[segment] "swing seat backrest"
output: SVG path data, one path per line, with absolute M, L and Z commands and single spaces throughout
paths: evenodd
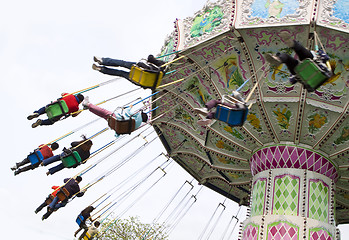
M 129 78 L 131 82 L 144 88 L 149 88 L 153 90 L 155 90 L 161 83 L 162 77 L 163 79 L 164 72 L 162 71 L 147 70 L 135 65 L 133 65 L 130 71 Z
M 50 194 L 49 196 L 45 201 L 46 204 L 48 205 L 52 202 L 55 197 L 54 195 Z
M 67 115 L 69 111 L 69 109 L 65 101 L 61 100 L 59 101 L 57 101 L 49 105 L 45 108 L 45 111 L 49 119 L 62 117 L 63 116 Z
M 220 121 L 222 121 L 226 123 L 230 126 L 242 126 L 246 120 L 248 112 L 248 108 L 246 106 L 243 108 L 231 108 L 227 106 L 222 104 L 218 104 L 216 108 L 216 110 L 214 118 Z
M 61 160 L 64 166 L 64 167 L 69 168 L 70 168 L 81 162 L 81 158 L 78 152 L 77 151 L 73 151 L 72 153 L 67 156 L 63 157 Z
M 91 236 L 87 231 L 85 235 L 83 238 L 83 240 L 91 240 Z
M 295 71 L 298 77 L 304 85 L 307 90 L 310 91 L 314 91 L 330 78 L 329 73 L 324 71 L 311 59 L 306 59 L 301 62 L 295 67 Z
M 63 201 L 69 198 L 70 193 L 69 192 L 64 186 L 63 188 L 62 188 L 58 191 L 56 196 L 58 197 L 60 201 Z
M 80 226 L 83 221 L 85 220 L 83 216 L 80 214 L 79 214 L 76 220 L 76 223 Z
M 31 163 L 31 165 L 34 165 L 38 163 L 42 162 L 42 161 L 44 158 L 41 152 L 39 151 L 34 151 L 34 152 L 28 155 L 27 157 L 28 159 Z
M 108 126 L 112 129 L 118 134 L 128 134 L 132 133 L 135 129 L 135 120 L 131 118 L 130 119 L 122 120 L 116 119 L 115 117 L 111 116 L 108 119 Z

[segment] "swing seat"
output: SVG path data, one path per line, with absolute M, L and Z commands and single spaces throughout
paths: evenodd
M 62 188 L 58 191 L 56 195 L 59 199 L 61 201 L 63 201 L 69 198 L 70 193 L 69 192 L 64 186 L 63 188 Z
M 111 115 L 108 119 L 108 126 L 112 129 L 118 134 L 131 134 L 135 129 L 135 120 L 131 118 L 126 120 L 119 120 L 112 116 Z
M 51 202 L 52 202 L 55 197 L 55 196 L 51 194 L 50 193 L 49 198 L 46 199 L 45 202 L 48 206 Z
M 33 151 L 35 152 L 31 153 L 27 156 L 28 159 L 31 163 L 31 165 L 34 165 L 38 163 L 42 162 L 42 161 L 44 158 L 41 152 L 39 151 Z
M 61 100 L 59 101 L 57 101 L 49 105 L 45 108 L 45 111 L 49 119 L 58 118 L 67 115 L 69 111 L 68 107 L 65 101 Z
M 66 168 L 70 168 L 81 162 L 81 158 L 77 151 L 73 151 L 72 153 L 67 156 L 63 157 L 61 160 L 63 164 Z
M 83 216 L 81 214 L 79 215 L 78 216 L 76 220 L 76 223 L 80 226 L 83 221 L 85 220 Z
M 330 73 L 323 70 L 311 59 L 306 59 L 301 62 L 295 67 L 295 71 L 300 80 L 307 90 L 310 92 L 314 91 L 330 78 Z
M 83 240 L 91 240 L 91 236 L 87 231 L 85 235 L 83 238 Z
M 149 88 L 153 90 L 155 90 L 160 84 L 164 74 L 164 72 L 160 70 L 156 71 L 152 70 L 147 70 L 138 66 L 134 65 L 131 68 L 129 76 L 130 81 L 135 84 L 144 88 Z
M 242 126 L 246 120 L 248 112 L 248 108 L 247 107 L 240 109 L 241 108 L 237 109 L 228 107 L 222 104 L 218 104 L 216 110 L 214 118 L 220 121 L 222 121 L 226 123 L 230 126 Z
M 248 109 L 245 103 L 240 101 L 229 95 L 224 95 L 222 99 L 222 104 L 218 104 L 216 108 L 216 110 L 214 118 L 220 121 L 222 121 L 226 123 L 230 126 L 242 126 L 246 120 L 247 119 Z M 236 104 L 241 107 L 237 108 L 230 107 L 226 105 L 224 104 L 227 104 L 233 106 L 237 105 Z

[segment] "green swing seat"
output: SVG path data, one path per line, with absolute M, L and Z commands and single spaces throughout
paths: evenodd
M 45 111 L 49 119 L 56 118 L 67 115 L 69 111 L 69 109 L 65 101 L 61 100 L 59 101 L 57 101 L 49 105 L 45 108 Z
M 310 92 L 314 91 L 330 78 L 330 73 L 323 70 L 311 59 L 306 59 L 301 62 L 295 67 L 295 71 L 299 79 L 307 90 Z
M 81 162 L 81 158 L 77 151 L 73 151 L 72 153 L 67 156 L 63 157 L 61 160 L 63 164 L 66 168 L 70 168 Z

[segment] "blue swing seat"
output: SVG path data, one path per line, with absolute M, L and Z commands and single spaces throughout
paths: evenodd
M 223 96 L 223 104 L 219 104 L 217 105 L 215 114 L 214 118 L 220 121 L 222 121 L 226 123 L 230 126 L 242 126 L 246 120 L 248 112 L 248 109 L 245 103 L 238 104 L 244 107 L 237 108 L 233 108 L 229 107 L 226 105 L 224 105 L 224 103 L 228 103 L 232 105 L 235 105 L 234 101 L 236 101 L 236 99 L 234 99 L 230 96 L 227 95 Z
M 83 221 L 85 220 L 83 216 L 80 214 L 79 214 L 76 220 L 76 223 L 80 226 Z
M 34 165 L 38 163 L 42 162 L 42 161 L 44 158 L 41 152 L 37 150 L 35 151 L 34 152 L 29 154 L 27 157 L 29 161 L 30 161 L 32 165 Z

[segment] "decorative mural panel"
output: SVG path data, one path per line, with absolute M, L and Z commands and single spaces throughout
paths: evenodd
M 265 206 L 266 190 L 267 180 L 266 178 L 262 178 L 256 180 L 253 185 L 252 194 L 251 212 L 251 216 L 263 215 L 264 213 Z
M 274 182 L 274 190 L 273 201 L 272 214 L 279 215 L 284 215 L 299 216 L 299 201 L 300 185 L 300 181 L 299 177 L 295 176 L 287 175 L 276 176 Z
M 324 222 L 328 222 L 329 220 L 329 189 L 328 185 L 321 180 L 319 179 L 310 179 L 309 181 L 308 196 L 308 217 L 311 218 Z
M 208 2 L 202 10 L 196 13 L 196 15 L 192 17 L 189 17 L 183 21 L 184 32 L 187 33 L 185 37 L 184 46 L 187 47 L 191 46 L 195 44 L 199 41 L 203 41 L 203 40 L 218 34 L 229 29 L 232 12 L 232 5 L 230 1 L 220 0 L 214 2 Z
M 267 236 L 267 240 L 299 240 L 299 227 L 287 222 L 282 221 L 280 222 L 276 222 L 269 225 L 268 224 Z
M 342 29 L 349 29 L 349 17 L 347 9 L 348 9 L 348 2 L 345 0 L 335 0 L 337 1 L 329 0 L 323 0 L 324 4 L 320 6 L 320 10 L 319 11 L 320 13 L 318 23 L 322 25 L 327 25 L 325 26 L 335 28 Z
M 331 131 L 327 137 L 328 138 L 325 138 L 321 144 L 321 148 L 325 151 L 330 152 L 333 154 L 340 153 L 341 151 L 348 150 L 349 138 L 349 122 L 348 111 L 346 112 L 342 112 L 343 116 L 339 116 L 340 120 L 341 118 L 340 124 L 337 125 L 332 128 Z M 344 157 L 343 162 L 347 162 L 347 158 Z
M 240 2 L 240 7 L 241 11 L 237 14 L 237 24 L 239 28 L 246 27 L 254 27 L 260 25 L 272 25 L 281 24 L 285 25 L 290 24 L 297 22 L 299 24 L 306 24 L 309 20 L 307 19 L 311 12 L 311 6 L 308 1 L 292 0 L 288 0 L 287 2 L 284 0 L 245 0 Z
M 259 237 L 259 226 L 251 223 L 246 226 L 245 227 L 243 233 L 243 239 L 246 240 L 257 240 L 259 239 L 258 235 Z
M 313 228 L 309 230 L 309 240 L 334 240 L 333 236 L 326 230 L 322 228 Z
M 203 15 L 198 15 L 198 16 L 194 18 L 191 29 L 190 28 L 191 37 L 193 38 L 201 36 L 205 33 L 211 33 L 214 28 L 218 26 L 222 23 L 222 19 L 224 16 L 222 9 L 220 6 L 216 6 L 211 9 L 207 10 Z

